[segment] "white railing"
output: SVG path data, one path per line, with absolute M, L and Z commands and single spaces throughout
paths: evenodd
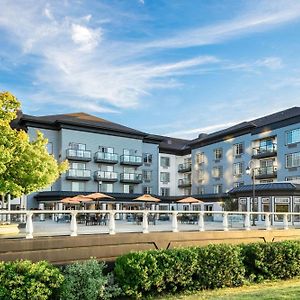
M 69 230 L 71 236 L 78 236 L 78 227 L 77 225 L 79 220 L 78 216 L 82 216 L 86 217 L 92 214 L 102 216 L 107 216 L 108 224 L 108 233 L 112 235 L 116 233 L 116 218 L 119 219 L 123 215 L 134 215 L 139 222 L 135 222 L 142 228 L 134 232 L 150 233 L 149 226 L 150 217 L 152 217 L 152 221 L 158 219 L 159 215 L 171 217 L 170 227 L 167 231 L 174 232 L 179 232 L 179 222 L 186 224 L 191 224 L 196 225 L 188 231 L 193 231 L 197 230 L 202 232 L 207 230 L 206 225 L 213 223 L 218 223 L 221 227 L 222 231 L 228 231 L 231 223 L 233 229 L 233 222 L 238 223 L 241 227 L 234 229 L 249 230 L 258 228 L 261 229 L 270 230 L 277 227 L 287 230 L 292 227 L 294 223 L 300 224 L 300 213 L 275 213 L 225 211 L 182 211 L 134 210 L 25 210 L 21 211 L 5 210 L 0 210 L 0 221 L 13 220 L 13 216 L 19 216 L 18 220 L 26 222 L 25 236 L 29 239 L 33 238 L 34 228 L 33 216 L 39 216 L 41 221 L 45 219 L 44 215 L 61 216 L 69 216 L 70 224 Z M 206 218 L 213 218 L 215 217 L 219 220 L 209 220 Z M 212 230 L 220 230 L 220 227 L 209 229 Z M 251 216 L 255 218 L 255 221 L 251 220 Z M 166 231 L 166 227 L 161 230 Z M 48 232 L 49 237 L 52 232 Z M 53 220 L 53 224 L 57 223 Z M 120 227 L 125 225 L 120 224 Z M 233 217 L 239 217 L 236 219 Z

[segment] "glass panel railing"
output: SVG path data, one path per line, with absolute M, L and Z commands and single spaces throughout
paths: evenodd
M 97 160 L 112 161 L 118 161 L 118 155 L 114 153 L 100 152 L 96 152 L 95 155 L 96 160 L 99 159 Z
M 121 180 L 139 181 L 142 181 L 142 174 L 130 173 L 121 173 Z
M 67 173 L 67 176 L 72 177 L 78 177 L 89 178 L 91 175 L 91 170 L 81 169 L 69 169 Z
M 87 159 L 91 159 L 91 151 L 87 150 L 81 150 L 71 149 L 67 149 L 67 157 L 83 158 Z
M 256 176 L 271 175 L 275 175 L 277 172 L 277 168 L 273 166 L 269 166 L 271 167 L 263 167 L 255 169 L 255 174 Z
M 179 164 L 178 167 L 178 171 L 189 170 L 191 170 L 191 163 L 182 163 L 184 164 Z
M 116 172 L 108 171 L 96 171 L 95 173 L 97 178 L 104 179 L 117 179 L 118 174 Z
M 142 164 L 142 156 L 125 155 L 122 155 L 121 158 L 121 162 L 128 163 L 135 163 Z
M 273 143 L 271 144 L 269 144 L 264 146 L 254 147 L 253 150 L 253 155 L 259 155 L 264 154 L 273 153 L 277 152 L 277 144 Z

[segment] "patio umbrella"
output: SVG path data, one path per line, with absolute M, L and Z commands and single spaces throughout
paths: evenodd
M 189 204 L 190 206 L 191 209 L 191 205 L 192 203 L 197 204 L 195 203 L 199 204 L 204 202 L 200 200 L 193 197 L 187 197 L 185 198 L 184 198 L 180 200 L 177 201 L 177 203 L 185 204 Z
M 132 200 L 136 200 L 144 202 L 160 202 L 161 200 L 152 196 L 148 194 L 144 194 L 144 195 L 138 197 Z
M 76 200 L 72 199 L 74 198 L 69 197 L 65 198 L 59 201 L 62 203 L 67 204 L 71 204 L 76 205 L 80 204 L 80 202 Z
M 74 200 L 72 201 L 77 201 L 83 203 L 93 201 L 93 199 L 89 197 L 82 195 L 78 195 L 71 198 L 72 199 Z
M 106 194 L 97 192 L 98 193 L 94 193 L 84 196 L 85 197 L 89 198 L 93 200 L 106 199 L 115 199 L 114 197 L 107 195 Z

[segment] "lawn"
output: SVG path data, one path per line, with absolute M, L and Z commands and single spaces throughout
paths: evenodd
M 181 295 L 160 297 L 154 299 L 167 300 L 183 299 L 186 300 L 202 300 L 200 299 L 210 300 L 214 299 L 215 300 L 254 300 L 252 299 L 267 300 L 286 299 L 293 300 L 300 299 L 300 278 L 284 281 L 276 281 L 253 285 L 236 288 L 228 288 L 211 291 L 204 291 L 200 292 L 190 295 Z

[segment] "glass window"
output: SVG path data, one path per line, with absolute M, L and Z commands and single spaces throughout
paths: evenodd
M 286 177 L 286 181 L 292 181 L 298 183 L 300 183 L 300 176 L 292 176 L 290 177 Z
M 197 193 L 200 194 L 204 194 L 205 193 L 205 189 L 204 186 L 201 186 L 197 187 Z
M 233 147 L 233 155 L 236 156 L 240 155 L 244 153 L 244 144 L 242 143 L 236 143 L 238 144 L 234 144 Z
M 237 163 L 234 163 L 233 166 L 233 174 L 234 176 L 238 176 L 243 174 L 244 164 L 241 162 Z
M 143 189 L 143 193 L 146 194 L 152 194 L 152 187 L 148 186 L 144 186 Z
M 144 153 L 143 156 L 143 160 L 145 164 L 151 164 L 152 162 L 152 154 L 146 153 Z
M 216 185 L 213 186 L 214 194 L 217 194 L 222 193 L 222 185 L 220 184 Z
M 105 153 L 114 153 L 114 148 L 110 147 L 99 146 L 99 151 Z
M 133 194 L 134 192 L 134 186 L 132 185 L 124 185 L 123 188 L 123 192 L 126 193 Z
M 244 182 L 234 182 L 233 185 L 234 188 L 236 188 L 244 185 Z
M 197 153 L 196 156 L 196 162 L 197 164 L 201 164 L 204 163 L 204 159 L 205 155 L 204 157 L 204 152 L 200 152 L 202 153 Z
M 113 184 L 111 183 L 104 183 L 100 184 L 99 182 L 99 188 L 100 192 L 105 192 L 112 193 L 113 191 Z
M 221 167 L 213 167 L 212 171 L 212 175 L 214 178 L 218 178 L 222 177 L 223 173 L 223 168 Z
M 86 145 L 84 144 L 71 142 L 70 144 L 69 142 L 69 146 L 71 149 L 80 150 L 86 150 Z
M 80 192 L 85 191 L 85 184 L 84 182 L 74 181 L 76 182 L 71 182 L 71 191 Z
M 143 180 L 146 181 L 151 181 L 152 179 L 152 171 L 144 170 L 143 171 Z
M 286 168 L 288 168 L 299 167 L 300 165 L 300 152 L 296 152 L 296 153 L 287 154 L 286 157 Z
M 286 140 L 288 145 L 290 144 L 299 143 L 300 141 L 300 128 L 295 129 L 291 130 L 286 133 Z
M 219 149 L 214 149 L 214 158 L 215 160 L 219 160 L 222 159 L 222 151 L 223 153 L 222 148 L 217 148 Z
M 170 189 L 168 188 L 161 188 L 161 195 L 164 196 L 169 196 L 170 194 Z
M 170 182 L 170 173 L 168 172 L 160 172 L 160 181 L 166 183 Z
M 70 165 L 70 169 L 82 169 L 80 170 L 86 169 L 86 165 L 85 163 L 77 162 L 71 162 Z
M 169 167 L 170 165 L 170 158 L 168 157 L 161 157 L 160 159 L 160 163 L 161 167 Z

